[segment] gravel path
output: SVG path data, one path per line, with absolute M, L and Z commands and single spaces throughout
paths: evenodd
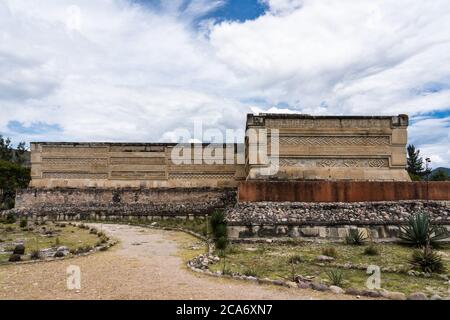
M 177 254 L 180 244 L 197 241 L 184 233 L 156 230 L 124 225 L 103 225 L 101 229 L 121 242 L 108 252 L 101 252 L 88 256 L 60 261 L 19 265 L 0 266 L 0 299 L 220 299 L 349 299 L 354 297 L 343 295 L 336 295 L 309 290 L 291 289 L 272 286 L 254 284 L 236 280 L 222 279 L 194 273 L 187 269 Z M 81 267 L 82 276 L 81 281 L 82 287 L 80 292 L 70 291 L 66 288 L 66 269 L 70 264 Z

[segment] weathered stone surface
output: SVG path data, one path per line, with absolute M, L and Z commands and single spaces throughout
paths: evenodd
M 320 255 L 316 257 L 316 261 L 321 262 L 330 262 L 335 260 L 335 258 L 323 255 Z
M 247 202 L 241 202 L 227 208 L 226 213 L 231 238 L 268 237 L 278 237 L 287 236 L 296 237 L 297 233 L 301 237 L 332 238 L 344 238 L 347 234 L 349 229 L 356 226 L 366 234 L 370 234 L 375 238 L 394 238 L 398 236 L 399 230 L 399 225 L 405 224 L 409 217 L 416 212 L 421 211 L 428 213 L 432 220 L 445 226 L 450 230 L 450 201 L 430 201 L 426 207 L 424 201 L 396 201 L 394 202 L 331 203 L 266 202 L 251 203 Z
M 408 300 L 428 300 L 427 296 L 422 292 L 416 292 L 414 293 L 413 293 L 408 296 Z
M 280 168 L 273 176 L 280 180 L 338 180 L 342 179 L 357 180 L 384 180 L 411 181 L 404 169 L 406 162 L 405 148 L 407 141 L 408 116 L 404 115 L 392 117 L 363 117 L 313 116 L 301 114 L 265 114 L 253 115 L 247 115 L 247 127 L 255 130 L 255 141 L 251 142 L 257 144 L 260 138 L 265 140 L 259 143 L 271 143 L 271 129 L 278 129 L 280 133 L 278 152 L 281 157 L 278 163 Z M 271 164 L 261 161 L 248 165 L 248 179 L 268 180 L 262 169 L 266 171 Z
M 215 208 L 222 208 L 234 204 L 236 200 L 236 189 L 222 188 L 194 188 L 188 189 L 184 188 L 138 189 L 67 189 L 28 189 L 18 191 L 16 199 L 16 208 L 1 214 L 5 215 L 10 211 L 18 216 L 39 218 L 44 217 L 56 220 L 81 219 L 103 220 L 124 219 L 143 219 L 149 217 L 160 218 L 161 216 L 176 217 L 191 215 L 202 216 L 212 213 Z
M 391 291 L 385 290 L 381 290 L 380 292 L 381 296 L 387 299 L 396 300 L 406 300 L 406 296 L 404 293 Z
M 311 283 L 306 281 L 299 281 L 297 284 L 298 288 L 303 289 L 307 289 L 311 288 Z
M 340 287 L 332 285 L 332 286 L 329 287 L 330 291 L 336 294 L 341 294 L 345 293 L 345 290 Z
M 311 284 L 311 288 L 318 291 L 325 291 L 329 290 L 329 287 L 327 285 L 320 283 L 312 282 Z

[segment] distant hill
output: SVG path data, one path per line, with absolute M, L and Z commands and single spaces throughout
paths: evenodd
M 439 171 L 443 171 L 447 173 L 449 176 L 450 174 L 450 168 L 440 167 L 437 168 L 432 170 L 432 174 L 433 174 Z

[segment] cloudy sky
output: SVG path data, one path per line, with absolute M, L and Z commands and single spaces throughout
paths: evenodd
M 405 113 L 412 119 L 408 139 L 433 159 L 433 167 L 450 165 L 450 1 L 442 0 L 184 0 L 0 0 L 0 134 L 12 137 L 16 141 L 171 141 L 177 128 L 192 128 L 194 120 L 202 120 L 204 127 L 242 129 L 248 112 L 298 112 L 311 114 L 360 115 L 391 115 Z

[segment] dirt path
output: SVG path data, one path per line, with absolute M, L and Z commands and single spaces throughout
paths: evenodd
M 119 244 L 110 251 L 97 253 L 89 256 L 59 261 L 33 264 L 0 266 L 0 299 L 250 299 L 348 299 L 353 297 L 344 295 L 336 295 L 309 290 L 291 289 L 272 286 L 254 284 L 241 281 L 222 279 L 194 273 L 186 268 L 177 253 L 182 244 L 195 243 L 196 239 L 183 233 L 155 230 L 123 225 L 102 225 L 103 231 L 120 240 Z M 66 287 L 66 268 L 70 265 L 80 266 L 82 274 L 81 281 L 82 287 L 80 292 L 69 291 Z

